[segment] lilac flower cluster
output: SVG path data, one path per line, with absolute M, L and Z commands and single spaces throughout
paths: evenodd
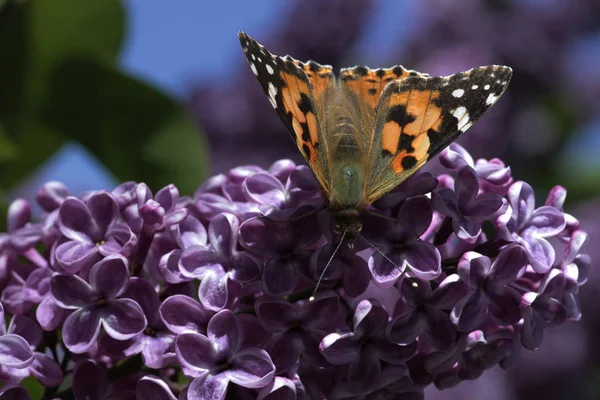
M 532 351 L 541 345 L 545 328 L 581 318 L 577 289 L 587 281 L 591 260 L 581 249 L 587 237 L 576 219 L 563 211 L 565 189 L 555 186 L 542 206 L 536 204 L 534 190 L 525 182 L 513 180 L 510 168 L 498 159 L 474 161 L 464 149 L 454 143 L 439 158 L 447 173 L 434 178 L 430 173 L 417 174 L 371 206 L 373 213 L 363 215 L 363 229 L 353 249 L 340 245 L 328 211 L 314 212 L 324 202 L 309 168 L 282 159 L 266 170 L 256 167 L 240 167 L 207 180 L 192 197 L 181 197 L 173 184 L 154 193 L 143 183 L 126 182 L 111 192 L 99 191 L 72 196 L 61 183 L 49 182 L 38 191 L 37 202 L 46 212 L 40 222 L 31 222 L 31 208 L 25 200 L 17 200 L 8 208 L 8 232 L 0 234 L 0 399 L 30 399 L 20 382 L 32 376 L 45 387 L 44 398 L 143 399 L 364 399 L 369 398 L 422 399 L 426 385 L 447 388 L 479 377 L 485 370 L 496 365 L 506 368 L 516 363 L 521 347 Z M 324 275 L 315 297 L 311 296 L 320 275 Z

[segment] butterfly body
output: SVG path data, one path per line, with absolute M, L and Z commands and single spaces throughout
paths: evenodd
M 512 70 L 504 66 L 491 66 L 481 67 L 446 77 L 434 77 L 397 66 L 385 69 L 373 69 L 363 66 L 342 69 L 336 78 L 331 67 L 311 61 L 304 63 L 288 56 L 280 57 L 272 54 L 245 33 L 240 32 L 239 37 L 249 65 L 318 181 L 330 209 L 334 215 L 334 231 L 348 233 L 348 237 L 361 230 L 360 213 L 370 204 L 393 189 L 460 136 L 498 100 L 510 81 Z

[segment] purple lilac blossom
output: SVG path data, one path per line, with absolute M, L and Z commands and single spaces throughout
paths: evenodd
M 191 197 L 180 196 L 175 186 L 169 185 L 153 196 L 146 185 L 127 181 L 111 192 L 100 191 L 71 196 L 63 185 L 51 181 L 38 192 L 38 203 L 46 212 L 40 221 L 32 222 L 28 203 L 18 199 L 9 209 L 9 232 L 0 235 L 0 259 L 4 274 L 0 307 L 0 378 L 3 398 L 26 398 L 18 386 L 24 378 L 39 380 L 49 398 L 60 398 L 59 385 L 70 385 L 76 399 L 242 399 L 377 398 L 422 399 L 427 385 L 445 389 L 476 378 L 496 365 L 506 369 L 518 363 L 520 349 L 540 349 L 547 328 L 580 319 L 579 289 L 588 279 L 592 261 L 585 251 L 587 235 L 575 218 L 564 212 L 566 192 L 561 186 L 553 189 L 538 209 L 532 187 L 512 178 L 510 167 L 498 160 L 474 160 L 463 148 L 453 145 L 441 154 L 446 173 L 437 177 L 422 172 L 376 202 L 362 218 L 364 228 L 354 248 L 339 243 L 340 235 L 333 234 L 331 212 L 319 209 L 323 201 L 309 169 L 284 159 L 266 169 L 247 165 L 210 179 Z

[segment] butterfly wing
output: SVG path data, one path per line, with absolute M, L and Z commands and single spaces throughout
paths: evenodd
M 331 89 L 334 77 L 330 66 L 323 66 L 313 62 L 303 63 L 288 56 L 280 57 L 272 54 L 256 41 L 241 31 L 239 37 L 243 50 L 252 71 L 260 83 L 272 106 L 277 112 L 321 186 L 325 194 L 329 194 L 329 171 L 327 142 L 322 124 L 325 107 L 326 97 Z
M 362 124 L 360 131 L 361 137 L 357 142 L 363 145 L 362 154 L 369 155 L 373 144 L 373 139 L 376 111 L 382 93 L 385 87 L 391 82 L 404 79 L 413 76 L 429 76 L 405 68 L 398 65 L 391 68 L 385 68 L 371 69 L 365 66 L 360 65 L 350 68 L 345 68 L 340 71 L 339 81 L 340 83 L 340 89 L 346 96 L 350 97 L 357 113 L 357 118 Z M 368 160 L 367 156 L 364 160 Z
M 392 82 L 386 86 L 381 95 L 376 111 L 374 135 L 369 158 L 372 163 L 366 187 L 367 203 L 371 203 L 390 191 L 455 140 L 496 103 L 505 90 L 512 75 L 512 71 L 509 67 L 499 66 L 485 66 L 446 77 L 414 76 Z

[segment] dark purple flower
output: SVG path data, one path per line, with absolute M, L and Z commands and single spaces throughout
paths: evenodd
M 344 399 L 361 400 L 380 399 L 419 400 L 423 399 L 422 389 L 415 386 L 409 376 L 409 369 L 404 365 L 387 365 L 382 370 L 380 374 L 370 384 L 368 388 L 358 391 L 352 387 L 351 381 L 343 381 L 334 386 L 331 395 L 331 399 Z
M 119 208 L 116 202 L 108 192 L 100 191 L 90 196 L 86 203 L 74 197 L 68 197 L 62 204 L 59 210 L 59 230 L 65 237 L 55 250 L 56 261 L 63 270 L 72 273 L 87 269 L 104 257 L 115 254 L 120 254 L 127 257 L 132 254 L 138 239 L 126 224 L 118 222 L 119 216 Z
M 433 348 L 441 350 L 450 347 L 456 340 L 456 331 L 449 318 L 447 310 L 452 309 L 459 299 L 464 296 L 466 290 L 465 286 L 459 279 L 457 274 L 447 276 L 433 291 L 429 282 L 422 281 L 414 278 L 403 280 L 400 287 L 403 297 L 397 304 L 394 318 L 387 327 L 387 336 L 392 342 L 403 345 L 407 345 L 415 341 L 422 334 Z
M 271 336 L 264 345 L 265 350 L 269 353 L 278 372 L 287 372 L 299 362 L 301 355 L 303 360 L 311 365 L 320 366 L 328 366 L 319 350 L 319 344 L 328 331 L 337 323 L 340 315 L 340 307 L 339 298 L 333 291 L 324 291 L 318 293 L 314 300 L 291 304 L 283 299 L 272 299 L 261 297 L 255 304 L 256 313 L 261 323 L 267 331 L 271 332 Z
M 216 314 L 209 322 L 206 336 L 199 333 L 189 332 L 183 333 L 178 336 L 176 342 L 177 357 L 188 375 L 194 378 L 187 390 L 187 396 L 188 400 L 224 399 L 229 382 L 248 388 L 261 388 L 270 383 L 274 376 L 275 368 L 268 354 L 263 350 L 255 347 L 243 349 L 244 333 L 241 323 L 230 310 L 223 310 Z
M 17 284 L 8 285 L 2 290 L 1 301 L 5 306 L 7 311 L 13 314 L 22 315 L 29 311 L 34 305 L 38 304 L 48 295 L 50 278 L 52 274 L 51 270 L 47 268 L 37 268 L 28 275 L 26 280 Z
M 267 260 L 263 268 L 262 283 L 266 293 L 276 295 L 283 295 L 292 291 L 298 282 L 298 271 L 306 271 L 312 252 L 307 248 L 316 242 L 321 235 L 316 214 L 304 215 L 310 213 L 312 208 L 308 207 L 302 207 L 296 210 L 289 209 L 269 214 L 269 217 L 258 217 L 247 220 L 240 227 L 240 240 L 242 245 L 251 252 L 266 258 Z
M 299 377 L 296 374 L 292 379 L 284 377 L 277 376 L 266 386 L 260 390 L 256 399 L 259 400 L 304 400 L 306 395 L 304 387 Z
M 223 213 L 218 215 L 211 220 L 208 230 L 208 235 L 210 246 L 206 247 L 201 245 L 192 246 L 185 249 L 181 255 L 180 270 L 184 276 L 201 279 L 199 290 L 199 296 L 200 300 L 206 308 L 216 311 L 222 310 L 235 300 L 241 288 L 241 283 L 251 281 L 259 275 L 260 271 L 259 266 L 254 257 L 247 252 L 238 250 L 238 236 L 239 220 L 232 214 Z
M 464 283 L 470 287 L 470 293 L 459 301 L 453 309 L 450 315 L 459 331 L 467 332 L 477 329 L 488 315 L 496 319 L 500 325 L 509 325 L 518 322 L 521 317 L 519 311 L 520 293 L 511 286 L 518 278 L 528 264 L 526 252 L 521 245 L 513 243 L 505 247 L 494 261 L 487 257 L 475 252 L 467 252 L 461 259 L 458 265 L 458 273 Z
M 105 258 L 97 263 L 91 268 L 89 276 L 89 283 L 76 275 L 58 274 L 52 277 L 51 284 L 51 292 L 54 299 L 61 308 L 74 310 L 67 318 L 63 326 L 63 339 L 68 349 L 75 353 L 82 353 L 89 349 L 95 342 L 102 326 L 108 335 L 118 340 L 127 340 L 141 333 L 148 325 L 142 309 L 134 300 L 121 297 L 129 282 L 128 263 L 126 259 L 119 255 L 114 255 Z
M 469 166 L 465 166 L 460 169 L 454 182 L 454 190 L 447 188 L 442 188 L 432 192 L 432 202 L 435 208 L 444 215 L 452 219 L 452 224 L 454 232 L 459 239 L 466 241 L 470 243 L 474 243 L 481 233 L 482 227 L 481 222 L 493 220 L 505 211 L 507 207 L 506 201 L 498 195 L 491 193 L 485 193 L 479 194 L 479 185 L 477 176 L 475 170 Z
M 410 276 L 426 280 L 434 279 L 441 274 L 440 255 L 434 245 L 419 238 L 429 227 L 432 217 L 432 210 L 430 202 L 425 196 L 418 196 L 407 199 L 403 202 L 396 217 L 399 222 L 396 223 L 372 216 L 364 219 L 364 233 L 381 250 L 373 253 L 373 262 L 369 265 L 375 282 L 382 287 L 392 287 L 405 271 Z
M 353 332 L 332 333 L 325 337 L 320 344 L 321 351 L 325 357 L 331 364 L 338 365 L 350 364 L 348 375 L 348 382 L 351 388 L 357 392 L 363 393 L 372 388 L 374 383 L 378 381 L 382 373 L 381 361 L 393 364 L 402 364 L 410 358 L 417 350 L 416 341 L 405 346 L 390 342 L 384 335 L 384 331 L 389 319 L 388 312 L 376 301 L 362 300 L 357 306 L 353 318 Z
M 115 387 L 111 387 L 104 368 L 96 362 L 92 360 L 84 360 L 76 365 L 73 374 L 73 379 L 72 388 L 73 394 L 76 400 L 137 400 L 135 391 L 131 390 L 120 390 Z
M 377 208 L 383 210 L 392 209 L 400 205 L 405 200 L 411 197 L 428 194 L 434 190 L 438 185 L 438 180 L 428 172 L 417 172 L 408 178 L 390 192 L 378 200 L 373 205 Z
M 519 181 L 512 184 L 507 195 L 511 207 L 507 215 L 499 218 L 501 234 L 504 239 L 517 241 L 522 244 L 527 251 L 529 261 L 536 272 L 543 274 L 549 270 L 555 261 L 555 249 L 547 239 L 556 236 L 562 232 L 566 225 L 564 214 L 556 208 L 549 206 L 543 206 L 536 209 L 534 192 L 530 185 L 523 181 Z
M 26 389 L 22 387 L 9 385 L 10 386 L 3 386 L 0 390 L 0 400 L 30 400 L 30 397 Z
M 175 335 L 170 332 L 162 321 L 159 312 L 160 301 L 157 293 L 148 281 L 138 278 L 131 278 L 128 287 L 121 297 L 134 300 L 143 310 L 147 321 L 147 326 L 142 333 L 126 340 L 116 339 L 105 333 L 99 340 L 99 346 L 103 352 L 112 357 L 123 358 L 132 356 L 141 353 L 144 364 L 150 368 L 158 369 L 163 368 L 177 360 L 174 349 Z

